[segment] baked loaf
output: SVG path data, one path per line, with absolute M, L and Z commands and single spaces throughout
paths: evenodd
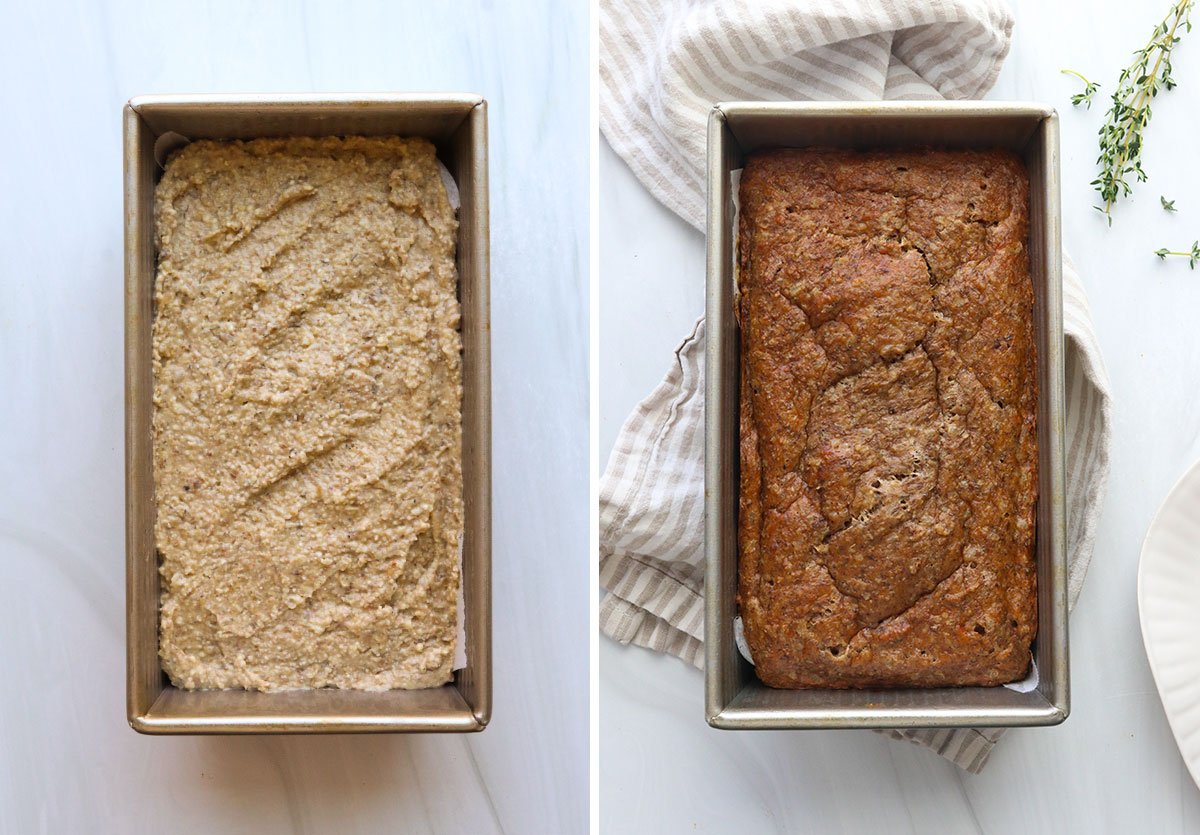
M 418 688 L 440 685 L 451 678 L 457 630 L 458 548 L 462 531 L 460 317 L 454 256 L 457 223 L 429 141 L 350 137 L 193 143 L 171 158 L 156 192 L 155 219 L 159 253 L 153 326 L 155 531 L 161 562 L 160 658 L 177 687 L 273 690 L 330 687 L 360 689 Z
M 1009 151 L 858 152 L 814 149 L 766 152 L 747 159 L 740 184 L 739 309 L 741 331 L 739 607 L 759 678 L 779 688 L 923 687 L 1006 684 L 1027 674 L 1037 622 L 1033 549 L 1037 484 L 1035 351 L 1027 241 L 1028 179 L 1021 160 Z

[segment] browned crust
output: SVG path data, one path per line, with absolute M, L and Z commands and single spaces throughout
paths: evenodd
M 1010 152 L 929 150 L 864 152 L 813 149 L 765 152 L 748 158 L 740 185 L 739 269 L 741 340 L 739 579 L 738 602 L 759 678 L 781 688 L 998 685 L 1025 675 L 1037 626 L 1034 538 L 1037 483 L 1035 351 L 1028 252 L 1028 176 L 1020 159 Z

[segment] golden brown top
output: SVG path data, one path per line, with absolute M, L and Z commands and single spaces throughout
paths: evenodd
M 746 164 L 740 185 L 739 310 L 742 338 L 740 557 L 739 605 L 759 678 L 775 687 L 929 686 L 1004 683 L 1025 674 L 1036 629 L 1035 570 L 1032 554 L 1037 483 L 1035 351 L 1027 241 L 1028 178 L 1018 157 L 1007 152 L 941 151 L 869 152 L 806 150 L 755 154 Z

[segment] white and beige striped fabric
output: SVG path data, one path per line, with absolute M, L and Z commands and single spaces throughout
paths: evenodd
M 704 224 L 705 120 L 713 102 L 721 100 L 964 98 L 981 96 L 991 87 L 1008 48 L 1012 18 L 1002 3 L 985 0 L 908 0 L 792 2 L 781 0 L 600 0 L 601 128 L 611 145 L 657 198 L 698 229 Z M 600 629 L 616 640 L 675 655 L 700 668 L 703 662 L 703 324 L 701 320 L 677 350 L 665 380 L 633 411 L 620 432 L 600 484 L 600 583 L 607 591 L 600 612 Z M 1109 385 L 1080 278 L 1069 260 L 1064 265 L 1064 323 L 1067 340 L 1067 506 L 1070 603 L 1074 604 L 1086 574 L 1107 479 L 1111 430 Z M 1002 729 L 892 731 L 888 735 L 925 745 L 970 772 L 981 771 Z
M 1006 7 L 995 0 L 700 0 L 600 0 L 600 122 L 606 138 L 644 184 L 662 202 L 698 229 L 704 227 L 705 120 L 714 102 L 748 100 L 846 100 L 978 98 L 991 88 L 1009 47 L 1012 19 Z

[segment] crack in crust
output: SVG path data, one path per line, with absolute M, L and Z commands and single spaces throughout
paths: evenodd
M 760 678 L 778 687 L 931 686 L 1004 683 L 1025 674 L 1036 623 L 1032 548 L 1036 483 L 1034 347 L 1032 333 L 1032 289 L 1024 240 L 1027 233 L 1027 178 L 1018 158 L 1005 152 L 855 152 L 811 150 L 769 152 L 749 159 L 743 173 L 739 238 L 739 320 L 742 330 L 742 452 L 739 603 Z

